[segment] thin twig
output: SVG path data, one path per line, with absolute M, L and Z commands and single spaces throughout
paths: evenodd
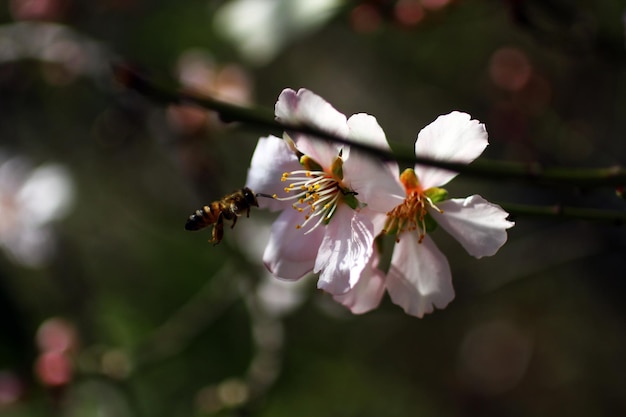
M 539 185 L 566 186 L 589 188 L 610 186 L 614 187 L 626 185 L 626 169 L 620 166 L 590 169 L 551 167 L 546 167 L 537 163 L 528 164 L 480 159 L 469 165 L 463 163 L 437 160 L 423 157 L 415 156 L 413 150 L 398 144 L 393 145 L 394 152 L 381 150 L 375 147 L 331 134 L 315 127 L 302 124 L 291 124 L 277 121 L 269 111 L 265 110 L 238 106 L 208 97 L 184 92 L 177 92 L 172 89 L 160 86 L 126 65 L 114 65 L 115 77 L 122 85 L 164 105 L 173 104 L 191 104 L 214 111 L 226 122 L 238 122 L 275 132 L 280 137 L 284 131 L 306 134 L 339 143 L 345 144 L 384 160 L 395 160 L 401 163 L 426 165 L 461 173 L 472 177 L 523 180 Z
M 501 207 L 513 216 L 519 215 L 540 217 L 547 218 L 576 219 L 590 221 L 594 221 L 610 223 L 616 225 L 622 225 L 626 224 L 626 211 L 622 211 L 598 209 L 582 208 L 561 205 L 557 204 L 542 206 L 505 203 L 500 203 Z

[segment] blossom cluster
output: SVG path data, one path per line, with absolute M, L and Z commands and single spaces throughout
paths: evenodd
M 265 265 L 276 278 L 295 281 L 310 273 L 319 273 L 318 286 L 357 315 L 378 307 L 385 292 L 408 314 L 419 317 L 438 308 L 443 308 L 455 297 L 448 260 L 428 234 L 438 225 L 456 238 L 469 254 L 478 258 L 495 254 L 507 239 L 507 229 L 513 226 L 502 208 L 477 195 L 461 199 L 448 198 L 445 187 L 458 173 L 434 167 L 418 165 L 401 173 L 397 163 L 378 159 L 357 148 L 294 131 L 286 131 L 282 138 L 271 136 L 260 138 L 252 158 L 246 185 L 256 191 L 274 196 L 258 200 L 260 207 L 281 212 L 273 225 L 263 257 Z M 344 139 L 385 151 L 391 150 L 384 132 L 373 116 L 360 113 L 348 118 L 319 96 L 306 89 L 295 90 L 287 89 L 280 94 L 275 107 L 276 120 L 291 126 L 308 126 Z M 439 117 L 419 132 L 415 147 L 415 155 L 445 161 L 470 163 L 482 153 L 488 144 L 486 128 L 467 114 L 456 111 Z M 391 234 L 396 241 L 388 270 L 379 269 L 381 254 L 376 244 L 376 237 Z

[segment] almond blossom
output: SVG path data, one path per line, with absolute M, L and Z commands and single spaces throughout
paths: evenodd
M 348 293 L 334 296 L 335 300 L 350 308 L 353 313 L 362 313 L 377 307 L 386 289 L 394 303 L 400 305 L 406 313 L 420 318 L 438 308 L 445 308 L 454 297 L 450 268 L 446 258 L 427 233 L 439 225 L 454 237 L 472 256 L 479 258 L 495 254 L 508 238 L 506 230 L 515 224 L 507 220 L 508 213 L 498 206 L 477 195 L 461 199 L 448 199 L 446 191 L 441 188 L 455 177 L 458 173 L 434 167 L 417 165 L 412 169 L 407 169 L 399 177 L 405 191 L 405 200 L 388 212 L 383 233 L 395 236 L 396 242 L 389 271 L 385 274 L 377 268 L 378 262 L 376 253 L 371 257 L 360 279 Z M 438 118 L 419 133 L 415 146 L 416 155 L 443 161 L 470 163 L 480 155 L 488 144 L 486 130 L 483 124 L 471 119 L 469 115 L 461 112 L 453 112 Z
M 311 272 L 320 273 L 318 287 L 334 295 L 340 296 L 350 291 L 360 282 L 361 274 L 368 266 L 374 254 L 374 237 L 381 232 L 387 213 L 403 201 L 404 193 L 389 165 L 348 146 L 295 132 L 285 132 L 283 139 L 273 136 L 260 138 L 253 156 L 246 185 L 261 194 L 271 195 L 275 198 L 259 198 L 259 206 L 282 212 L 272 226 L 269 242 L 263 256 L 264 263 L 273 275 L 283 279 L 296 280 Z M 286 89 L 280 94 L 275 110 L 277 120 L 292 125 L 300 124 L 313 127 L 340 137 L 362 142 L 384 150 L 390 150 L 385 135 L 374 117 L 364 114 L 355 114 L 348 119 L 320 97 L 304 88 L 297 91 Z

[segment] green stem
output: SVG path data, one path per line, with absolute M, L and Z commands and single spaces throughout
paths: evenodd
M 626 185 L 626 169 L 620 166 L 590 169 L 550 167 L 546 167 L 536 163 L 527 164 L 480 159 L 470 164 L 438 160 L 422 157 L 416 157 L 413 150 L 401 145 L 392 146 L 396 152 L 385 151 L 325 132 L 315 127 L 301 124 L 291 124 L 277 121 L 271 112 L 263 109 L 248 108 L 231 104 L 208 97 L 179 92 L 158 85 L 127 66 L 123 65 L 114 65 L 114 71 L 116 78 L 122 85 L 139 93 L 163 105 L 174 104 L 191 104 L 217 112 L 225 122 L 238 122 L 265 129 L 275 132 L 277 136 L 282 136 L 283 131 L 297 132 L 348 145 L 384 160 L 393 160 L 404 163 L 426 165 L 449 170 L 480 178 L 494 178 L 526 181 L 535 184 L 557 186 L 570 186 L 588 188 L 610 186 L 614 187 Z
M 528 216 L 532 216 L 548 218 L 575 219 L 610 223 L 616 225 L 621 225 L 626 224 L 626 212 L 624 211 L 582 208 L 566 206 L 559 204 L 544 206 L 527 205 L 507 203 L 503 203 L 499 205 L 513 216 L 519 215 Z

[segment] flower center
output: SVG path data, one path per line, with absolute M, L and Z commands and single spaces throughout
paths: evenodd
M 285 197 L 279 197 L 274 193 L 273 198 L 282 201 L 294 201 L 291 207 L 304 215 L 304 221 L 295 227 L 299 229 L 310 226 L 305 234 L 309 233 L 321 225 L 329 222 L 336 210 L 338 205 L 343 201 L 352 207 L 352 200 L 357 201 L 354 197 L 356 193 L 350 190 L 342 184 L 343 175 L 341 153 L 331 165 L 331 173 L 325 172 L 319 164 L 304 155 L 300 160 L 304 167 L 310 169 L 299 170 L 283 173 L 281 181 L 290 183 L 284 189 L 285 193 L 291 194 Z
M 442 213 L 444 211 L 437 207 L 435 203 L 443 200 L 448 195 L 445 190 L 438 188 L 432 188 L 425 191 L 421 186 L 415 173 L 412 169 L 407 169 L 401 174 L 400 179 L 404 186 L 406 191 L 406 196 L 405 200 L 391 211 L 387 213 L 387 219 L 382 233 L 387 234 L 394 234 L 396 237 L 396 241 L 399 241 L 401 232 L 419 230 L 419 238 L 418 242 L 421 243 L 426 235 L 426 232 L 431 230 L 436 225 L 428 215 L 428 209 L 430 208 Z

